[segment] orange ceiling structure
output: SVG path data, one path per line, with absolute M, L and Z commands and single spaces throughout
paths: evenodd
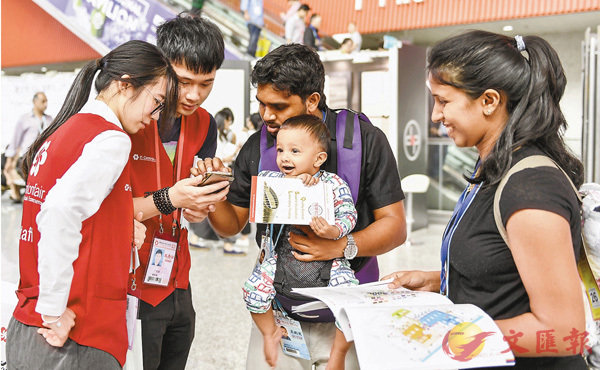
M 489 22 L 502 20 L 566 14 L 600 10 L 600 1 L 594 0 L 416 0 L 362 0 L 362 10 L 355 10 L 356 0 L 300 0 L 311 7 L 309 15 L 315 12 L 321 14 L 323 21 L 320 31 L 324 34 L 328 35 L 347 32 L 347 26 L 350 21 L 355 21 L 360 32 L 365 34 L 428 28 L 466 24 Z M 278 19 L 279 13 L 287 9 L 287 0 L 263 0 L 265 8 L 265 15 Z M 235 9 L 239 9 L 240 0 L 220 0 Z M 279 31 L 279 26 L 274 32 Z
M 2 36 L 1 49 L 1 64 L 2 68 L 16 67 L 51 64 L 65 62 L 83 61 L 97 58 L 101 55 L 89 46 L 42 9 L 30 0 L 1 0 L 1 32 Z

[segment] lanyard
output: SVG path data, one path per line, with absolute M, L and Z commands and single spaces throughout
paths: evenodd
M 276 245 L 277 245 L 281 235 L 284 225 L 280 225 L 279 234 L 278 232 L 277 238 L 276 238 L 274 243 L 272 242 L 271 241 L 272 250 L 270 251 L 272 256 L 274 254 L 274 250 Z M 273 236 L 273 224 L 270 224 L 269 226 L 270 232 L 270 236 Z
M 273 299 L 273 303 L 274 309 L 275 309 L 281 312 L 284 317 L 288 315 L 287 314 L 285 310 L 277 298 L 276 297 Z M 279 233 L 278 233 L 277 237 L 274 242 L 275 243 L 271 242 L 272 250 L 270 250 L 270 256 L 274 255 L 274 250 L 276 245 L 277 245 L 281 235 L 283 228 L 284 230 L 284 225 L 280 225 Z M 267 235 L 267 237 L 272 236 L 273 236 L 273 231 L 274 225 L 270 223 L 269 227 L 266 232 L 271 235 Z
M 455 207 L 451 218 L 443 234 L 441 250 L 441 279 L 440 294 L 448 296 L 449 262 L 449 257 L 451 242 L 455 232 L 462 218 L 475 198 L 475 197 L 481 186 L 481 183 L 475 185 L 469 192 L 469 188 L 473 185 L 469 183 L 462 193 Z M 475 177 L 479 167 L 479 162 L 471 178 Z
M 185 117 L 181 116 L 181 124 L 179 137 L 177 145 L 176 164 L 175 171 L 176 169 L 175 182 L 179 181 L 181 178 L 182 161 L 183 155 L 184 141 L 185 137 L 184 133 L 186 125 L 185 122 Z M 159 143 L 160 139 L 158 129 L 158 121 L 155 121 L 154 130 L 155 128 L 155 147 L 156 169 L 156 176 L 158 189 L 162 189 L 161 182 L 160 159 Z M 181 210 L 177 208 L 175 217 L 173 218 L 172 229 L 173 236 L 175 236 L 175 231 L 177 227 L 177 223 L 181 215 Z M 159 214 L 160 233 L 163 233 L 162 214 Z

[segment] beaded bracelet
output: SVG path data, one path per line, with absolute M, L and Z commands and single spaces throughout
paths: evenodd
M 154 192 L 153 195 L 153 200 L 155 205 L 159 211 L 163 214 L 167 215 L 173 213 L 177 208 L 173 206 L 170 200 L 168 192 L 169 187 L 165 187 Z

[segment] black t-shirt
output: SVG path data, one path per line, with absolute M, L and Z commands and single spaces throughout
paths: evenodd
M 359 193 L 356 205 L 358 217 L 354 231 L 362 230 L 374 221 L 373 211 L 405 199 L 402 190 L 396 162 L 393 153 L 383 132 L 378 128 L 368 123 L 361 121 L 361 129 L 362 153 Z M 235 161 L 233 168 L 235 179 L 232 184 L 228 196 L 228 200 L 231 204 L 245 208 L 250 208 L 251 176 L 257 176 L 260 158 L 260 130 L 251 136 L 241 149 Z M 337 114 L 328 108 L 326 112 L 325 123 L 329 129 L 332 139 L 327 151 L 328 159 L 320 169 L 333 173 L 337 173 L 337 154 L 335 132 Z M 260 237 L 265 228 L 265 224 L 257 224 L 258 231 L 256 238 L 260 246 Z M 364 259 L 359 258 L 352 260 L 353 269 L 359 267 Z
M 449 297 L 455 304 L 470 303 L 481 308 L 495 320 L 511 318 L 531 311 L 528 296 L 519 274 L 510 250 L 501 237 L 495 224 L 493 212 L 493 199 L 497 186 L 481 189 L 464 215 L 452 238 L 449 255 L 450 261 L 448 284 L 449 290 Z M 523 170 L 512 175 L 504 188 L 500 202 L 500 208 L 503 224 L 517 211 L 525 209 L 538 209 L 553 212 L 565 218 L 570 225 L 575 256 L 579 257 L 579 250 L 581 246 L 579 204 L 573 189 L 564 175 L 558 168 L 542 167 Z M 580 365 L 581 355 L 572 357 L 536 358 L 518 358 L 515 368 L 572 369 Z M 514 152 L 513 164 L 530 155 L 543 154 L 538 148 L 528 147 Z

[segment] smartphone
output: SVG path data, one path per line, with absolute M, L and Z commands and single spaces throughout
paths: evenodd
M 232 173 L 216 171 L 209 171 L 205 173 L 205 177 L 202 181 L 198 186 L 203 186 L 212 184 L 218 182 L 223 181 L 227 181 L 232 182 L 234 178 L 234 177 Z

